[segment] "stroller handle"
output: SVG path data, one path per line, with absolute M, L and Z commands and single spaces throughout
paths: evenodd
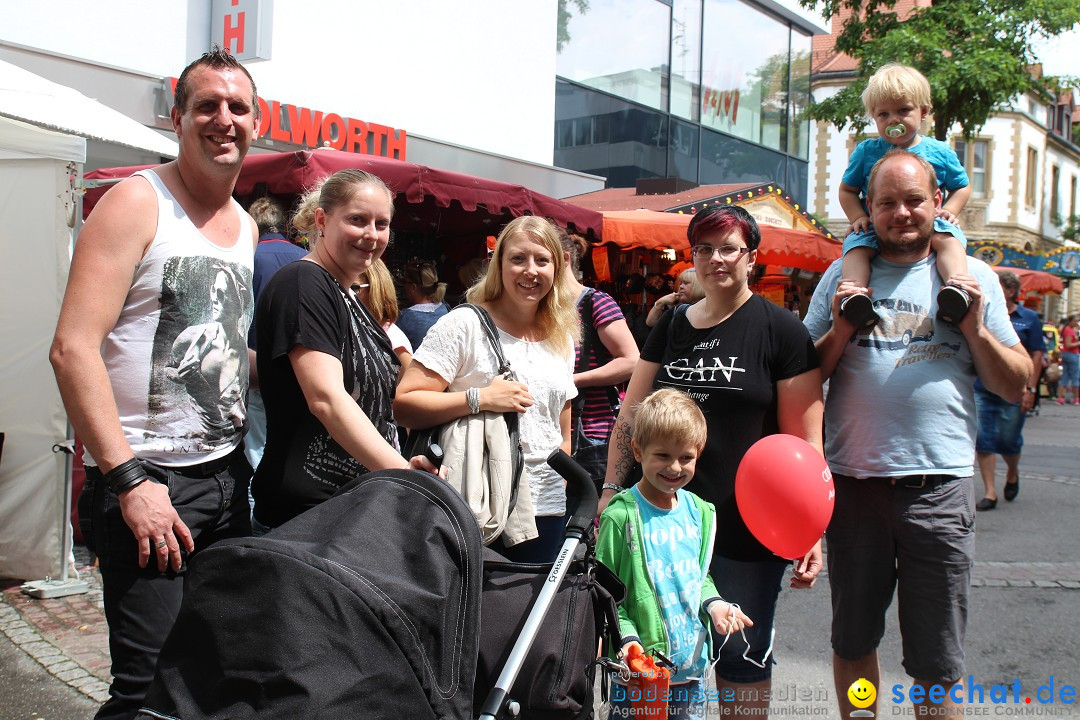
M 598 497 L 596 487 L 589 473 L 570 456 L 560 449 L 556 449 L 547 459 L 548 464 L 567 481 L 567 508 L 572 511 L 572 516 L 567 525 L 566 531 L 568 536 L 573 534 L 582 539 L 593 526 L 598 503 Z

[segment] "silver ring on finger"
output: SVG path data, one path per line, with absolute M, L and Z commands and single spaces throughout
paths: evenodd
M 167 547 L 167 542 L 165 538 L 161 538 L 155 543 L 155 547 L 159 550 L 163 549 L 163 548 Z

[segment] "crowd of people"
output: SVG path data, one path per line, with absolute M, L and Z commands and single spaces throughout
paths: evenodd
M 579 261 L 588 245 L 545 218 L 518 217 L 499 232 L 487 266 L 463 298 L 477 311 L 451 309 L 434 263 L 410 261 L 396 279 L 383 261 L 394 216 L 394 195 L 379 178 L 359 170 L 339 170 L 308 192 L 290 222 L 309 237 L 310 252 L 288 243 L 282 207 L 265 198 L 245 212 L 231 194 L 260 118 L 254 81 L 229 53 L 214 50 L 188 66 L 178 79 L 171 119 L 181 147 L 177 160 L 118 183 L 90 214 L 77 244 L 51 357 L 68 413 L 86 448 L 87 483 L 79 504 L 89 543 L 100 560 L 114 680 L 98 718 L 133 718 L 152 679 L 159 650 L 179 610 L 189 558 L 221 538 L 270 533 L 370 470 L 402 468 L 438 473 L 428 458 L 402 455 L 406 433 L 488 412 L 518 415 L 529 511 L 524 534 L 497 546 L 511 560 L 551 562 L 561 542 L 567 507 L 563 481 L 544 461 L 558 447 L 580 458 L 601 488 L 597 552 L 628 586 L 619 656 L 636 646 L 672 658 L 682 699 L 669 705 L 669 717 L 701 716 L 700 690 L 708 673 L 739 714 L 767 707 L 776 647 L 775 611 L 782 586 L 812 589 L 825 564 L 822 540 L 793 562 L 777 557 L 749 531 L 736 503 L 735 476 L 744 453 L 761 438 L 782 432 L 803 439 L 830 463 L 836 486 L 835 512 L 825 536 L 833 612 L 831 632 L 837 701 L 844 716 L 852 712 L 847 687 L 860 678 L 879 685 L 877 650 L 894 593 L 898 594 L 905 669 L 918 683 L 949 688 L 962 677 L 974 534 L 973 468 L 977 455 L 987 489 L 979 510 L 996 505 L 991 459 L 1001 453 L 1009 465 L 1005 499 L 1018 493 L 1019 430 L 1042 366 L 1042 330 L 1018 305 L 1018 282 L 961 253 L 963 234 L 955 224 L 968 179 L 947 152 L 917 131 L 930 109 L 926 80 L 913 69 L 890 65 L 873 78 L 864 100 L 880 136 L 857 150 L 840 190 L 855 236 L 818 285 L 804 320 L 752 292 L 761 233 L 753 217 L 740 207 L 715 205 L 696 213 L 687 229 L 693 267 L 652 304 L 641 349 L 612 295 L 584 285 Z M 1074 317 L 1063 330 L 1061 401 L 1077 403 L 1080 338 Z M 513 375 L 507 375 L 485 337 L 487 318 Z

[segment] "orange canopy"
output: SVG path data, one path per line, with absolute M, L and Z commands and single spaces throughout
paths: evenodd
M 1024 268 L 1004 267 L 998 267 L 994 269 L 1006 270 L 1017 275 L 1021 283 L 1021 293 L 1026 294 L 1030 292 L 1061 294 L 1064 289 L 1063 281 L 1058 277 L 1049 273 Z
M 681 251 L 689 246 L 686 230 L 693 215 L 640 210 L 626 211 L 603 211 L 602 243 L 611 243 L 626 249 L 637 247 L 652 249 L 672 248 Z M 760 225 L 762 238 L 757 262 L 822 272 L 835 260 L 841 256 L 841 244 L 818 233 Z

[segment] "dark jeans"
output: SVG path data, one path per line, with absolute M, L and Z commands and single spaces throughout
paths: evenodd
M 111 492 L 97 467 L 86 466 L 87 480 L 79 500 L 80 523 L 87 546 L 99 556 L 113 676 L 109 699 L 99 710 L 95 718 L 134 718 L 153 679 L 159 651 L 180 609 L 189 557 L 183 549 L 184 560 L 180 572 L 159 572 L 153 552 L 146 568 L 138 568 L 138 548 L 135 537 L 123 519 L 117 496 Z M 194 539 L 196 553 L 221 539 L 251 535 L 247 492 L 252 470 L 240 447 L 214 468 L 168 468 L 144 462 L 145 471 L 152 480 L 168 486 L 171 502 Z

